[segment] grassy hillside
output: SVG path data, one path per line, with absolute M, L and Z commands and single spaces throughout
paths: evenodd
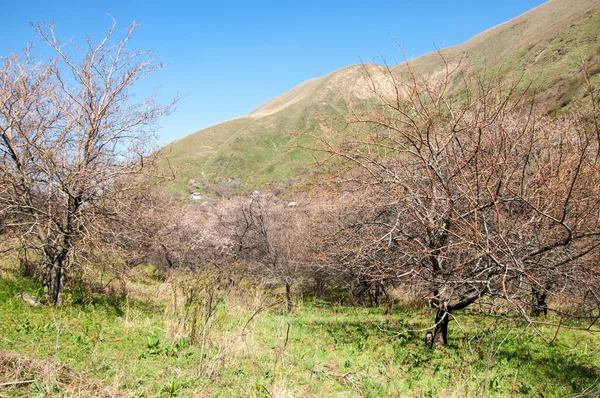
M 505 78 L 524 78 L 524 84 L 532 84 L 538 92 L 538 103 L 549 113 L 560 110 L 577 98 L 581 98 L 585 91 L 582 65 L 585 64 L 595 84 L 599 82 L 600 62 L 600 0 L 582 1 L 570 1 L 552 0 L 514 19 L 480 34 L 461 45 L 442 50 L 438 53 L 431 53 L 409 61 L 409 65 L 415 73 L 434 76 L 444 68 L 442 56 L 453 66 L 459 66 L 459 70 L 475 73 L 496 73 Z M 399 74 L 406 72 L 407 64 L 401 64 L 394 67 L 394 71 Z
M 165 147 L 162 151 L 179 177 L 178 183 L 171 188 L 205 191 L 232 191 L 276 184 L 291 185 L 295 179 L 311 172 L 311 163 L 316 160 L 314 152 L 300 148 L 311 143 L 310 134 L 319 134 L 322 124 L 338 115 L 346 97 L 367 98 L 369 94 L 368 84 L 363 75 L 365 66 L 357 65 L 348 67 L 324 77 L 307 82 L 268 102 L 246 116 L 221 123 L 183 138 Z M 381 67 L 366 66 L 372 72 L 380 71 Z
M 372 96 L 369 82 L 365 77 L 365 71 L 381 84 L 383 73 L 381 67 L 374 65 L 358 65 L 341 69 L 326 76 L 310 80 L 273 99 L 249 114 L 197 132 L 167 146 L 164 150 L 177 173 L 177 183 L 171 186 L 172 190 L 196 190 L 224 194 L 276 185 L 285 186 L 311 173 L 316 154 L 298 147 L 311 144 L 311 135 L 319 135 L 323 127 L 329 125 L 344 105 L 344 100 L 369 100 Z M 554 113 L 569 109 L 573 101 L 584 96 L 585 91 L 582 65 L 586 65 L 594 83 L 600 84 L 600 0 L 552 0 L 512 20 L 479 34 L 464 44 L 426 55 L 393 67 L 392 72 L 399 74 L 405 73 L 408 65 L 417 76 L 429 76 L 433 79 L 440 75 L 445 59 L 452 66 L 478 74 L 487 73 L 498 75 L 504 79 L 522 79 L 524 84 L 532 83 L 537 93 L 537 99 L 544 112 Z
M 600 10 L 600 0 L 551 0 L 509 21 L 480 33 L 465 43 L 457 46 L 442 50 L 443 53 L 450 55 L 464 55 L 469 59 L 470 63 L 478 68 L 488 67 L 500 64 L 508 56 L 513 56 L 523 49 L 547 42 L 572 25 L 578 23 Z M 431 72 L 440 66 L 437 53 L 430 53 L 410 61 L 411 65 L 417 70 L 424 72 Z M 402 64 L 396 67 L 401 68 Z

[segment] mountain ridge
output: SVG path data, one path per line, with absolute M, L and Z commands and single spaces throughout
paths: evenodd
M 289 185 L 308 173 L 314 155 L 299 148 L 308 144 L 310 134 L 318 134 L 324 121 L 339 115 L 344 102 L 350 99 L 368 100 L 372 95 L 372 85 L 377 84 L 379 89 L 386 90 L 386 66 L 374 64 L 358 64 L 344 67 L 323 76 L 310 79 L 259 106 L 248 114 L 214 125 L 182 138 L 164 148 L 163 153 L 169 155 L 171 165 L 175 165 L 181 178 L 170 190 L 209 191 L 217 186 L 227 185 L 227 195 L 237 191 L 276 185 Z M 600 0 L 579 1 L 551 0 L 510 20 L 482 32 L 462 44 L 426 54 L 390 67 L 389 71 L 400 76 L 408 69 L 420 76 L 435 76 L 449 62 L 464 70 L 479 73 L 488 70 L 498 70 L 507 76 L 529 74 L 542 93 L 541 102 L 549 113 L 568 107 L 574 98 L 583 95 L 580 79 L 582 62 L 586 62 L 591 69 L 600 73 Z
M 462 44 L 442 49 L 441 52 L 447 56 L 457 55 L 457 53 L 469 53 L 480 47 L 493 36 L 495 42 L 511 44 L 501 51 L 497 51 L 497 46 L 485 46 L 487 51 L 481 51 L 485 55 L 492 53 L 495 59 L 501 58 L 511 49 L 517 49 L 534 41 L 538 42 L 557 32 L 588 14 L 600 11 L 600 0 L 580 0 L 576 1 L 564 0 L 551 0 L 507 21 L 486 30 L 474 36 Z M 439 58 L 439 51 L 433 51 L 408 61 L 416 68 L 424 68 L 427 72 L 427 64 L 432 61 L 431 58 Z M 405 63 L 400 63 L 393 68 L 399 69 L 403 67 Z M 517 37 L 515 41 L 507 40 Z M 519 30 L 519 26 L 525 26 Z M 506 40 L 503 36 L 509 36 Z M 437 59 L 432 62 L 437 63 Z

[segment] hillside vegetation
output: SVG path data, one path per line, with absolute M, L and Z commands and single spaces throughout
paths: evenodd
M 502 397 L 508 396 L 561 397 L 573 395 L 596 396 L 600 391 L 597 383 L 597 365 L 600 361 L 599 336 L 565 330 L 555 339 L 556 328 L 541 327 L 541 336 L 512 316 L 480 314 L 461 320 L 463 328 L 452 333 L 453 342 L 444 352 L 426 348 L 421 334 L 388 332 L 428 327 L 430 309 L 408 304 L 395 306 L 389 315 L 381 308 L 360 308 L 311 300 L 300 301 L 297 315 L 285 313 L 276 296 L 259 288 L 232 288 L 216 291 L 216 311 L 199 323 L 203 328 L 196 344 L 187 336 L 178 336 L 171 331 L 182 320 L 173 308 L 175 275 L 167 280 L 147 268 L 137 275 L 138 281 L 128 285 L 129 297 L 96 295 L 85 298 L 72 291 L 68 307 L 33 308 L 14 296 L 18 292 L 36 293 L 36 287 L 24 279 L 7 277 L 5 263 L 0 284 L 0 321 L 3 326 L 0 343 L 0 397 L 87 397 L 94 396 L 117 397 L 326 397 L 479 396 Z
M 333 119 L 346 109 L 345 102 L 375 100 L 373 89 L 381 89 L 388 79 L 384 67 L 373 65 L 355 65 L 334 72 L 326 76 L 310 80 L 269 101 L 248 115 L 207 128 L 183 138 L 167 146 L 163 152 L 176 172 L 178 183 L 171 185 L 171 190 L 213 191 L 222 194 L 267 187 L 284 187 L 314 174 L 315 153 L 299 147 L 311 146 L 313 139 L 327 129 Z M 409 68 L 413 74 L 435 80 L 443 77 L 447 66 L 459 69 L 454 75 L 459 81 L 462 74 L 499 77 L 505 80 L 522 79 L 522 85 L 530 85 L 541 111 L 551 114 L 567 111 L 571 103 L 585 94 L 583 71 L 583 64 L 596 83 L 600 78 L 600 0 L 552 0 L 514 19 L 482 33 L 463 44 L 416 58 L 390 68 L 393 74 L 404 76 Z

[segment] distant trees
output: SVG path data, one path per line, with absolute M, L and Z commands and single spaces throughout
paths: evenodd
M 399 279 L 393 274 L 400 269 L 395 267 L 395 260 L 379 241 L 377 222 L 382 220 L 379 207 L 372 205 L 374 199 L 369 193 L 358 191 L 341 195 L 329 193 L 320 197 L 314 204 L 315 222 L 312 226 L 312 256 L 316 260 L 312 271 L 316 282 L 344 289 L 350 293 L 354 305 L 365 305 L 380 306 L 388 297 L 386 286 Z M 375 221 L 371 223 L 364 222 L 369 219 Z
M 379 100 L 377 104 L 349 101 L 343 130 L 321 139 L 319 150 L 331 155 L 343 169 L 335 184 L 349 195 L 357 195 L 356 209 L 362 209 L 362 216 L 347 223 L 336 236 L 346 236 L 328 255 L 336 261 L 361 266 L 366 280 L 410 280 L 428 286 L 431 304 L 436 308 L 433 342 L 441 346 L 446 345 L 449 322 L 454 313 L 485 297 L 490 305 L 499 299 L 510 304 L 512 309 L 529 319 L 530 308 L 545 311 L 551 298 L 558 304 L 560 295 L 573 304 L 583 304 L 598 309 L 598 285 L 589 282 L 597 279 L 598 268 L 595 263 L 600 247 L 600 224 L 598 220 L 600 197 L 600 166 L 598 154 L 598 130 L 581 118 L 550 119 L 536 115 L 535 108 L 521 88 L 523 82 L 500 82 L 491 77 L 478 79 L 456 75 L 448 65 L 442 78 L 416 76 L 408 67 L 402 77 L 388 71 L 385 83 L 372 78 L 372 87 Z M 453 91 L 449 93 L 450 81 L 458 84 Z
M 165 200 L 164 197 L 158 200 L 163 203 L 150 214 L 146 211 L 138 221 L 139 228 L 133 235 L 134 248 L 136 237 L 140 237 L 137 247 L 145 248 L 146 261 L 166 269 L 184 268 L 192 271 L 206 267 L 218 266 L 226 269 L 231 262 L 231 254 L 234 244 L 226 233 L 223 233 L 219 215 L 222 207 L 227 205 L 218 202 L 214 203 L 208 202 L 185 204 L 175 201 Z M 143 221 L 143 225 L 139 225 L 139 220 Z M 226 277 L 226 271 L 222 275 Z
M 50 61 L 37 60 L 27 51 L 22 55 L 10 55 L 2 60 L 0 68 L 0 189 L 0 217 L 5 219 L 4 227 L 20 229 L 24 260 L 41 264 L 41 277 L 51 303 L 59 304 L 65 278 L 80 262 L 81 249 L 90 247 L 90 242 L 103 235 L 97 228 L 110 226 L 107 220 L 119 220 L 125 199 L 135 196 L 135 178 L 148 164 L 149 145 L 159 117 L 171 112 L 172 104 L 161 106 L 154 97 L 138 102 L 134 100 L 132 89 L 136 83 L 162 66 L 154 62 L 151 52 L 129 50 L 128 45 L 138 25 L 131 24 L 122 38 L 116 37 L 114 23 L 105 36 L 96 44 L 89 37 L 81 48 L 72 42 L 62 42 L 56 37 L 52 23 L 32 26 L 39 38 L 53 50 L 56 56 Z
M 308 269 L 312 261 L 310 250 L 311 219 L 306 206 L 296 203 L 287 203 L 279 200 L 271 194 L 256 192 L 246 197 L 239 197 L 232 200 L 221 209 L 221 222 L 223 233 L 231 243 L 232 254 L 246 269 L 247 274 L 259 282 L 268 285 L 285 287 L 285 300 L 288 313 L 295 310 L 292 288 L 309 274 Z

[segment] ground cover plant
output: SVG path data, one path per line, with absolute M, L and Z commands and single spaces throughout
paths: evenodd
M 99 392 L 106 396 L 238 396 L 242 397 L 329 396 L 347 397 L 442 396 L 593 396 L 599 392 L 600 335 L 567 328 L 578 323 L 563 323 L 561 333 L 553 326 L 540 326 L 534 330 L 518 318 L 508 314 L 496 315 L 475 312 L 469 316 L 457 315 L 456 324 L 450 331 L 450 342 L 444 350 L 433 350 L 425 344 L 423 333 L 401 333 L 425 328 L 430 324 L 431 310 L 425 306 L 420 308 L 395 306 L 388 315 L 384 308 L 368 308 L 334 304 L 315 299 L 298 300 L 296 314 L 287 313 L 282 291 L 272 292 L 249 284 L 243 289 L 220 289 L 216 294 L 216 308 L 202 337 L 194 341 L 184 334 L 171 334 L 174 317 L 171 312 L 172 288 L 169 283 L 148 279 L 126 298 L 115 298 L 104 295 L 80 296 L 75 292 L 64 294 L 72 301 L 62 307 L 32 307 L 14 294 L 24 291 L 39 295 L 36 285 L 14 274 L 3 272 L 0 284 L 1 317 L 0 349 L 1 395 L 7 396 L 90 396 Z M 10 386 L 5 383 L 28 380 L 32 383 Z M 549 315 L 542 320 L 557 323 L 558 319 Z M 41 363 L 54 363 L 40 371 Z M 13 363 L 21 362 L 20 373 Z

